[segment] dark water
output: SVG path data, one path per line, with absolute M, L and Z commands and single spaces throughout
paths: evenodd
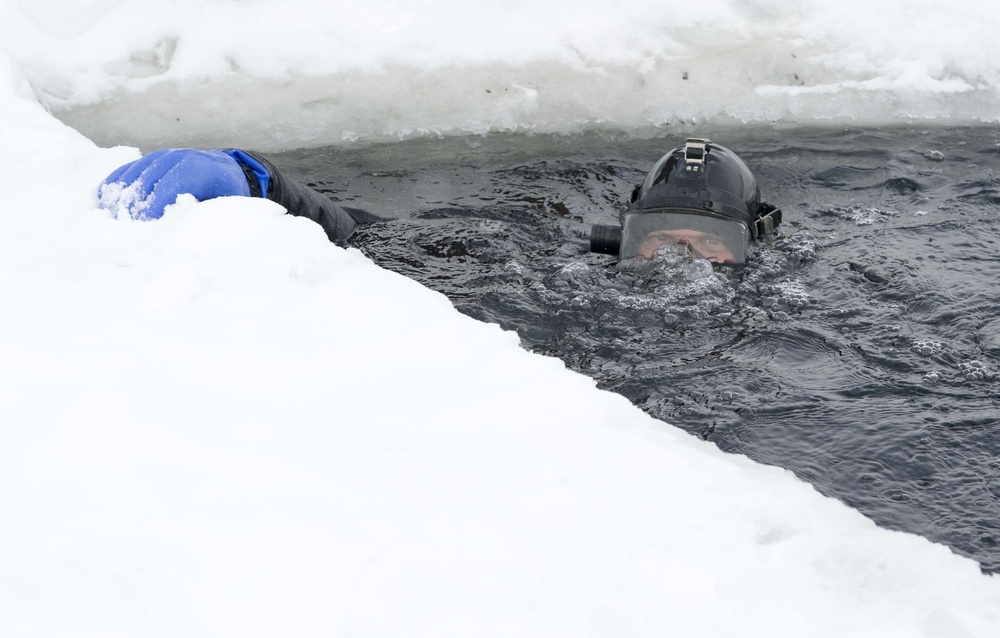
M 462 312 L 518 332 L 526 348 L 557 357 L 652 414 L 726 450 L 790 469 L 824 493 L 846 502 L 885 527 L 917 533 L 978 561 L 986 573 L 1000 570 L 1000 129 L 961 129 L 696 131 L 737 151 L 756 174 L 766 199 L 786 211 L 778 238 L 743 267 L 689 273 L 690 263 L 666 261 L 643 273 L 620 273 L 609 257 L 588 253 L 587 236 L 591 223 L 612 223 L 618 206 L 655 160 L 686 135 L 636 141 L 598 134 L 576 137 L 510 136 L 418 140 L 348 151 L 327 149 L 275 155 L 277 165 L 340 200 L 397 218 L 362 230 L 354 243 L 376 262 L 446 294 Z

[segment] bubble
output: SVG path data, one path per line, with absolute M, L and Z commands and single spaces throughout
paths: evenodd
M 992 380 L 995 376 L 991 370 L 982 362 L 977 360 L 973 360 L 959 364 L 959 369 L 967 381 L 973 381 Z
M 945 160 L 945 155 L 941 151 L 933 150 L 928 150 L 923 153 L 924 157 L 930 160 L 938 162 Z
M 941 349 L 942 345 L 940 342 L 925 340 L 919 340 L 913 344 L 911 349 L 915 352 L 923 356 L 928 356 L 932 355 Z
M 793 232 L 789 235 L 775 240 L 775 246 L 779 248 L 790 257 L 796 258 L 800 261 L 809 261 L 815 256 L 816 248 L 816 243 L 812 236 L 811 232 L 807 230 L 798 230 Z M 763 255 L 767 255 L 772 251 L 763 251 Z
M 556 276 L 561 279 L 568 280 L 577 280 L 588 275 L 590 273 L 591 269 L 589 265 L 581 262 L 573 262 L 566 265 L 558 272 Z
M 925 374 L 923 378 L 923 382 L 929 384 L 937 384 L 940 380 L 940 374 L 936 371 L 932 371 Z
M 808 298 L 794 297 L 788 300 L 789 305 L 794 309 L 800 309 L 808 304 Z
M 810 304 L 810 295 L 806 292 L 804 287 L 797 281 L 785 281 L 777 284 L 771 287 L 772 294 L 761 299 L 760 303 L 762 307 L 773 311 L 783 309 L 800 310 Z
M 715 274 L 712 265 L 708 260 L 702 259 L 694 259 L 685 272 L 685 277 L 691 281 L 695 281 L 711 277 Z

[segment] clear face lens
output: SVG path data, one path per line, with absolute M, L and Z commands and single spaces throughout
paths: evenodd
M 730 220 L 700 215 L 677 213 L 655 213 L 644 212 L 627 215 L 624 222 L 621 255 L 622 259 L 639 258 L 650 260 L 663 246 L 682 246 L 695 256 L 716 263 L 736 264 L 745 261 L 750 245 L 750 237 L 748 229 L 740 223 Z
M 647 235 L 639 247 L 639 256 L 650 260 L 661 247 L 669 245 L 680 245 L 686 248 L 694 257 L 703 258 L 716 263 L 736 263 L 736 257 L 734 253 L 720 236 L 703 232 L 678 230 L 679 231 L 656 231 Z

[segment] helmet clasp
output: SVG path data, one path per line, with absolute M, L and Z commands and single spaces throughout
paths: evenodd
M 704 167 L 707 150 L 707 145 L 710 140 L 699 138 L 689 138 L 685 141 L 684 150 L 684 155 L 686 171 L 690 173 L 700 173 Z

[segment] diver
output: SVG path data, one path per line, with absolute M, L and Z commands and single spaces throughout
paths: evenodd
M 705 139 L 691 138 L 662 157 L 633 191 L 628 205 L 621 208 L 617 225 L 593 225 L 590 238 L 590 251 L 617 255 L 620 263 L 636 260 L 652 260 L 661 249 L 682 249 L 692 256 L 720 264 L 741 264 L 774 230 L 781 220 L 781 210 L 762 201 L 758 184 L 746 164 L 733 151 Z M 344 247 L 358 226 L 384 219 L 364 210 L 340 205 L 312 188 L 282 175 L 269 160 L 257 153 L 238 149 L 221 150 L 163 149 L 152 152 L 111 172 L 98 188 L 99 206 L 115 214 L 140 219 L 157 219 L 182 194 L 192 194 L 198 201 L 225 196 L 265 197 L 283 206 L 290 214 L 305 217 L 319 224 L 333 243 Z
M 628 205 L 621 207 L 617 225 L 594 225 L 591 234 L 591 251 L 617 255 L 621 263 L 634 259 L 651 260 L 664 247 L 678 247 L 687 251 L 691 256 L 722 264 L 744 263 L 752 250 L 770 236 L 781 220 L 781 210 L 762 201 L 758 184 L 746 164 L 731 150 L 702 138 L 689 138 L 683 145 L 672 150 L 657 161 L 642 183 L 634 188 Z

